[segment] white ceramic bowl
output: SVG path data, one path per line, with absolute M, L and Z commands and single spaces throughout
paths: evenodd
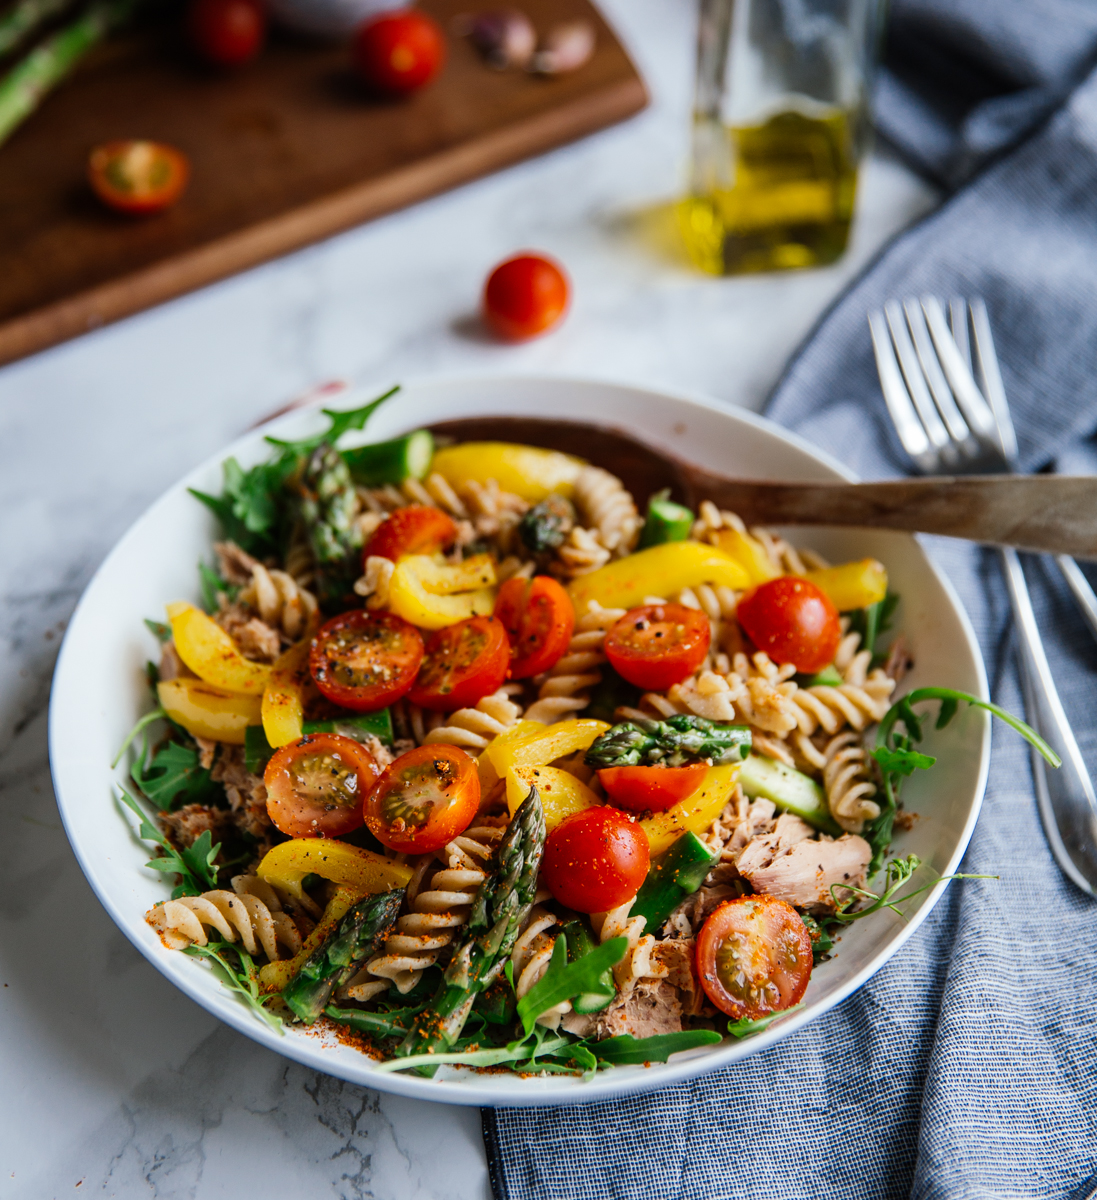
M 208 512 L 185 492 L 188 486 L 219 492 L 222 459 L 234 453 L 246 467 L 266 456 L 261 432 L 244 437 L 169 489 L 122 538 L 87 588 L 68 629 L 54 679 L 50 717 L 51 764 L 60 811 L 74 850 L 91 885 L 114 920 L 152 964 L 207 1010 L 267 1047 L 318 1070 L 378 1089 L 436 1101 L 481 1105 L 535 1105 L 590 1101 L 661 1086 L 729 1064 L 769 1045 L 816 1018 L 859 987 L 896 952 L 930 911 L 944 885 L 922 894 L 908 909 L 909 923 L 885 911 L 844 930 L 836 957 L 815 970 L 803 1009 L 756 1037 L 678 1056 L 668 1064 L 606 1070 L 587 1083 L 565 1076 L 532 1079 L 443 1068 L 434 1079 L 376 1072 L 369 1057 L 332 1041 L 291 1031 L 281 1036 L 256 1018 L 191 957 L 166 950 L 143 918 L 145 911 L 168 894 L 162 878 L 142 865 L 149 855 L 111 795 L 116 777 L 109 765 L 129 727 L 150 704 L 142 667 L 156 649 L 142 618 L 163 619 L 164 602 L 199 596 L 195 562 L 208 557 L 215 530 Z M 758 417 L 705 401 L 610 384 L 545 378 L 436 379 L 412 384 L 377 412 L 369 429 L 370 438 L 391 437 L 419 426 L 457 417 L 496 415 L 556 416 L 619 425 L 702 466 L 755 478 L 826 480 L 849 474 L 794 435 Z M 912 644 L 917 665 L 905 686 L 948 685 L 986 698 L 985 674 L 974 635 L 957 597 L 912 536 L 857 530 L 801 530 L 794 538 L 836 560 L 874 555 L 884 562 L 902 602 L 897 619 Z M 964 710 L 946 730 L 929 736 L 938 765 L 908 781 L 906 803 L 921 819 L 895 839 L 896 851 L 916 854 L 942 876 L 956 870 L 977 818 L 987 772 L 990 742 L 988 719 L 980 710 Z M 283 437 L 304 436 L 322 427 L 315 411 L 292 413 L 263 430 Z M 364 397 L 343 396 L 337 406 L 352 407 Z

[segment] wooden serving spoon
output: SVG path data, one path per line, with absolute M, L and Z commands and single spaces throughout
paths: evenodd
M 738 514 L 749 523 L 874 527 L 909 532 L 931 533 L 1032 551 L 1097 560 L 1097 477 L 1001 475 L 915 478 L 863 483 L 774 482 L 732 479 L 683 462 L 617 429 L 574 421 L 511 417 L 454 419 L 431 427 L 436 436 L 459 440 L 492 440 L 527 443 L 576 455 L 618 474 L 642 509 L 652 493 L 669 487 L 673 498 L 695 509 L 704 499 Z

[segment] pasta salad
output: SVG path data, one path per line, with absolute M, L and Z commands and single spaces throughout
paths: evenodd
M 894 832 L 910 823 L 899 792 L 905 776 L 931 766 L 915 704 L 938 701 L 938 728 L 965 702 L 990 709 L 1054 758 L 1023 723 L 973 696 L 935 687 L 895 696 L 911 658 L 904 638 L 889 631 L 895 608 L 884 565 L 872 559 L 834 565 L 705 501 L 695 513 L 663 492 L 637 500 L 607 468 L 541 447 L 487 441 L 438 444 L 427 429 L 381 443 L 345 446 L 391 392 L 359 410 L 325 411 L 329 427 L 309 440 L 272 442 L 270 460 L 248 470 L 227 459 L 221 496 L 194 493 L 221 525 L 211 562 L 199 565 L 204 604 L 168 603 L 165 622 L 147 621 L 161 654 L 147 669 L 156 704 L 126 740 L 132 761 L 121 797 L 160 852 L 150 863 L 175 889 L 145 915 L 167 949 L 201 958 L 266 1022 L 331 1031 L 380 1061 L 377 1069 L 433 1073 L 442 1065 L 584 1075 L 752 1034 L 800 1005 L 815 965 L 831 956 L 841 927 L 908 898 L 917 857 L 888 858 Z

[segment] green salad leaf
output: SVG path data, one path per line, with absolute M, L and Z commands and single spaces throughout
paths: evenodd
M 716 1031 L 700 1029 L 680 1031 L 638 1039 L 628 1034 L 600 1041 L 588 1041 L 582 1044 L 601 1062 L 613 1065 L 642 1064 L 649 1062 L 666 1062 L 671 1054 L 721 1042 L 722 1038 Z
M 163 812 L 191 804 L 199 804 L 224 799 L 221 785 L 213 781 L 210 771 L 200 766 L 198 747 L 189 740 L 185 742 L 169 740 L 161 744 L 150 759 L 148 739 L 146 735 L 144 750 L 131 767 L 131 777 L 144 794 Z
M 804 1004 L 800 1003 L 786 1009 L 768 1014 L 762 1018 L 753 1019 L 743 1018 L 729 1023 L 728 1031 L 733 1037 L 740 1039 L 764 1031 L 774 1022 L 791 1014 L 803 1008 Z
M 549 1009 L 582 993 L 598 991 L 603 971 L 621 961 L 628 948 L 628 939 L 623 937 L 610 939 L 583 957 L 568 964 L 565 937 L 556 937 L 552 957 L 545 973 L 517 1004 L 517 1014 L 527 1035 L 532 1032 L 537 1017 Z
M 307 456 L 325 442 L 334 446 L 345 433 L 364 428 L 375 410 L 384 402 L 400 391 L 400 385 L 396 385 L 369 403 L 353 410 L 321 409 L 322 414 L 329 418 L 329 428 L 320 434 L 296 441 L 287 441 L 271 437 L 264 440 L 283 451 L 296 456 Z
M 179 882 L 172 892 L 171 899 L 192 895 L 198 895 L 217 886 L 217 871 L 213 864 L 221 848 L 220 842 L 213 846 L 210 831 L 205 831 L 188 849 L 177 851 L 163 834 L 148 818 L 138 801 L 128 793 L 124 787 L 119 787 L 121 801 L 139 817 L 138 837 L 159 845 L 161 854 L 144 865 L 164 874 L 179 876 Z
M 258 972 L 253 960 L 247 952 L 235 944 L 222 941 L 211 941 L 204 946 L 194 945 L 185 948 L 183 952 L 193 957 L 205 959 L 223 986 L 241 996 L 245 1003 L 273 1029 L 280 1034 L 284 1032 L 282 1020 L 266 1008 L 264 1000 L 260 996 Z M 231 962 L 234 955 L 239 965 L 234 968 Z

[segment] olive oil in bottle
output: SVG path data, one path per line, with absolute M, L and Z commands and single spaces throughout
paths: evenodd
M 854 204 L 858 156 L 854 132 L 859 114 L 833 109 L 813 115 L 794 110 L 783 111 L 756 125 L 729 125 L 707 116 L 698 116 L 694 130 L 693 192 L 679 204 L 679 226 L 692 259 L 700 268 L 715 274 L 732 274 L 807 267 L 834 262 L 846 248 Z

